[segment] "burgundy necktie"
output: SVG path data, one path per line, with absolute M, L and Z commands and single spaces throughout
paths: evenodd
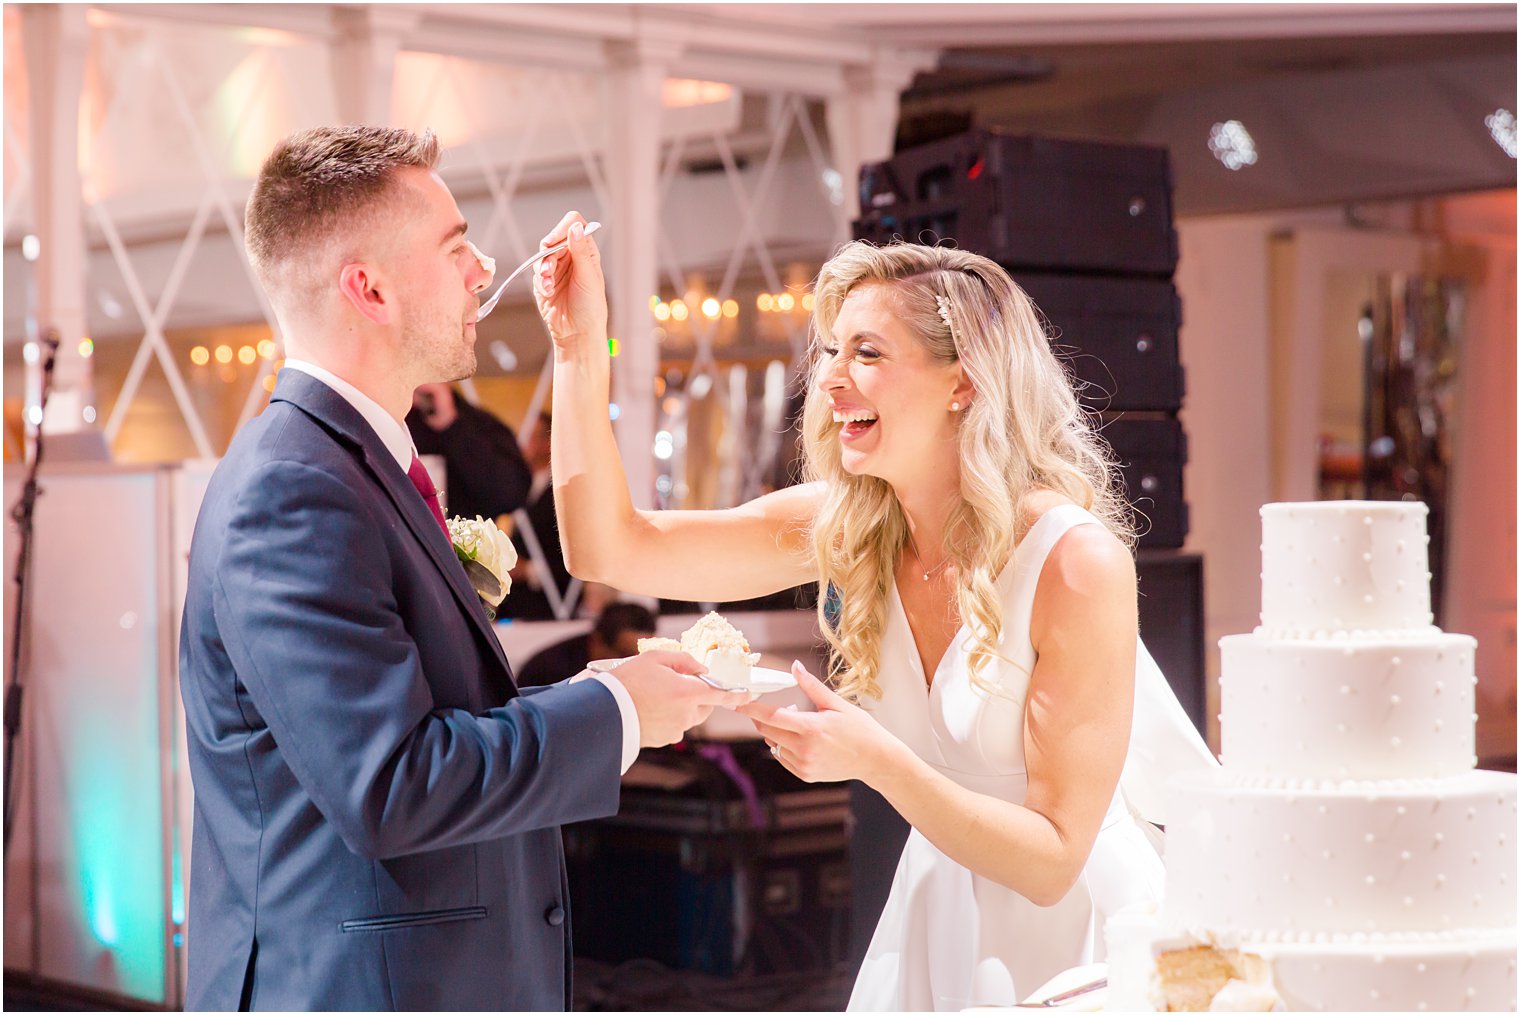
M 440 526 L 446 538 L 449 538 L 449 530 L 438 498 L 437 491 L 425 467 L 419 458 L 414 453 L 407 473 L 408 477 L 429 508 L 432 514 Z

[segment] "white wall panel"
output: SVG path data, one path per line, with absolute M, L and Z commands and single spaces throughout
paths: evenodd
M 189 776 L 172 760 L 178 735 L 176 669 L 179 598 L 175 593 L 173 484 L 170 470 L 60 466 L 43 470 L 28 609 L 25 726 L 29 741 L 21 765 L 34 790 L 7 879 L 36 880 L 36 898 L 6 895 L 7 927 L 35 936 L 37 961 L 28 949 L 5 948 L 6 967 L 152 1004 L 176 1005 L 180 998 L 175 940 L 173 828 L 174 806 Z M 19 489 L 20 471 L 6 471 L 5 501 L 12 504 Z

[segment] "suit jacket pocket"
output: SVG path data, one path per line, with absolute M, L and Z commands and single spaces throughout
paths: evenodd
M 344 933 L 382 931 L 485 918 L 487 914 L 485 907 L 473 906 L 414 913 L 372 917 L 341 921 L 340 928 Z

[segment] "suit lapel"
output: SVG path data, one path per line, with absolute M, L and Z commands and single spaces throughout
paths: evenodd
M 287 401 L 315 419 L 340 439 L 354 447 L 415 538 L 420 542 L 504 671 L 510 676 L 511 671 L 500 642 L 485 615 L 483 605 L 470 583 L 451 545 L 418 492 L 373 429 L 343 397 L 315 378 L 296 370 L 281 371 L 271 401 Z

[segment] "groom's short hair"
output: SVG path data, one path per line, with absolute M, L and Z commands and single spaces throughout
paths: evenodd
M 386 199 L 399 191 L 395 172 L 402 167 L 435 168 L 439 160 L 439 143 L 430 129 L 418 133 L 400 128 L 350 125 L 314 128 L 297 132 L 279 143 L 263 164 L 245 211 L 245 244 L 257 277 L 271 296 L 290 285 L 304 288 L 303 282 L 321 283 L 319 279 L 303 279 L 311 255 L 325 248 L 342 231 L 352 236 L 363 232 Z

